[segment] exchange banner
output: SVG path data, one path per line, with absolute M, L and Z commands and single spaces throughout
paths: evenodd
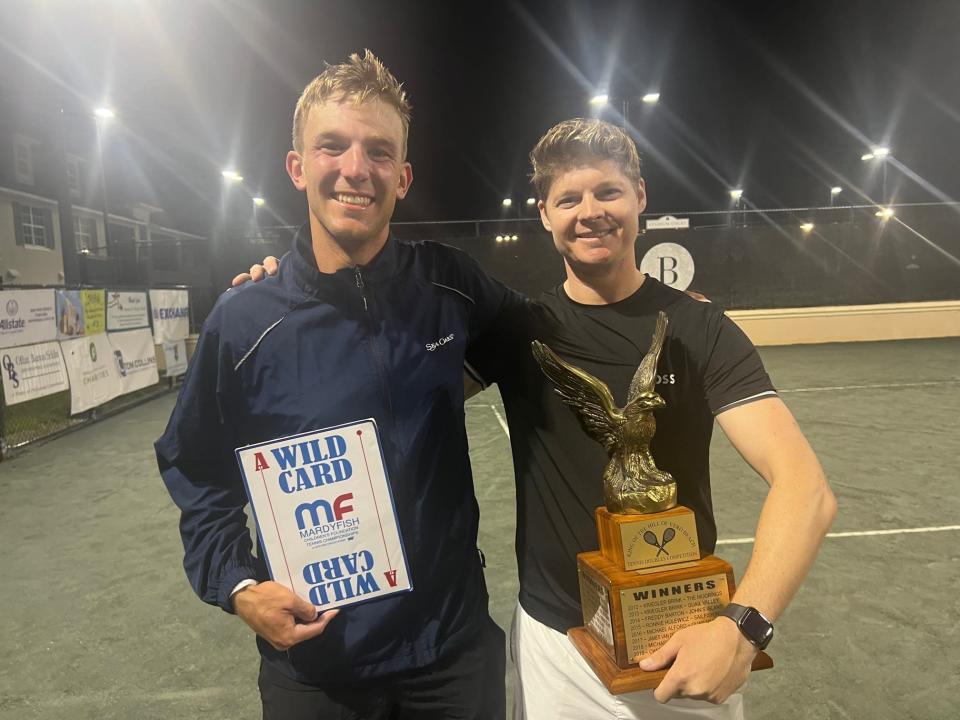
M 35 345 L 12 348 L 0 352 L 0 359 L 5 405 L 12 405 L 69 389 L 67 373 L 60 345 L 56 342 L 47 342 Z
M 108 332 L 122 330 L 128 330 L 149 327 L 150 317 L 146 292 L 106 290 L 106 326 Z
M 55 290 L 22 290 L 0 291 L 0 348 L 35 344 L 56 339 L 57 333 Z
M 188 290 L 149 290 L 149 296 L 152 313 L 154 335 L 156 344 L 186 339 L 189 334 L 189 301 Z
M 121 332 L 108 333 L 107 336 L 112 347 L 118 373 L 120 378 L 121 394 L 126 394 L 159 383 L 155 348 L 151 331 L 146 328 Z
M 89 336 L 104 332 L 106 331 L 105 312 L 105 297 L 103 289 L 94 289 L 92 290 L 81 290 L 81 301 L 83 308 L 83 312 L 85 328 L 85 335 Z
M 64 340 L 84 336 L 85 328 L 81 290 L 56 290 L 57 339 Z
M 62 341 L 61 346 L 70 382 L 71 398 L 71 414 L 76 414 L 105 403 L 121 394 L 121 382 L 112 347 L 105 332 L 88 338 L 78 338 Z
M 236 451 L 272 578 L 324 610 L 412 589 L 375 421 L 370 419 L 243 447 Z
M 165 361 L 165 377 L 176 377 L 185 373 L 187 369 L 187 360 L 186 343 L 183 339 L 178 341 L 163 344 L 163 349 Z

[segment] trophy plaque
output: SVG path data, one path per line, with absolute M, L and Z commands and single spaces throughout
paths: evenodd
M 735 581 L 731 564 L 714 556 L 701 557 L 694 514 L 690 509 L 676 504 L 676 483 L 670 474 L 657 469 L 649 449 L 656 427 L 653 410 L 666 405 L 655 389 L 656 366 L 666 333 L 667 317 L 660 311 L 650 349 L 631 380 L 626 407 L 618 409 L 606 384 L 579 368 L 563 361 L 541 342 L 532 342 L 533 355 L 563 401 L 575 411 L 584 430 L 605 448 L 610 460 L 603 472 L 604 504 L 595 511 L 600 550 L 578 554 L 577 561 L 584 625 L 568 631 L 570 639 L 609 691 L 614 694 L 656 688 L 668 670 L 642 671 L 633 658 L 648 655 L 666 643 L 677 630 L 716 618 L 735 594 Z M 760 650 L 753 661 L 752 670 L 773 667 L 771 658 Z

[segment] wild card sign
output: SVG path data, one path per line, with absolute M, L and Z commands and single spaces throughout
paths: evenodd
M 324 610 L 412 589 L 375 421 L 371 419 L 247 446 L 236 451 L 272 578 Z

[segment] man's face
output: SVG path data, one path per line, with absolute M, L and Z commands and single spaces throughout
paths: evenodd
M 403 129 L 400 117 L 395 109 L 379 100 L 372 100 L 358 105 L 350 101 L 342 102 L 329 101 L 315 106 L 310 110 L 304 129 L 302 154 L 292 151 L 287 156 L 287 170 L 296 188 L 306 192 L 312 220 L 312 230 L 324 233 L 344 249 L 356 249 L 369 243 L 385 241 L 396 200 L 405 196 L 412 181 L 412 168 L 402 157 Z
M 634 248 L 639 226 L 639 216 L 646 204 L 645 187 L 643 180 L 637 186 L 623 173 L 615 162 L 610 160 L 598 160 L 566 170 L 553 181 L 546 199 L 539 203 L 542 222 L 545 228 L 552 233 L 555 245 L 569 267 L 576 272 L 594 275 L 603 274 L 624 263 L 635 264 Z

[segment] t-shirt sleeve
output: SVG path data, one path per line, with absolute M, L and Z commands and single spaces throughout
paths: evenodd
M 709 308 L 707 312 L 703 365 L 703 389 L 710 411 L 715 415 L 741 404 L 776 395 L 775 389 L 753 344 L 742 330 L 719 309 Z

